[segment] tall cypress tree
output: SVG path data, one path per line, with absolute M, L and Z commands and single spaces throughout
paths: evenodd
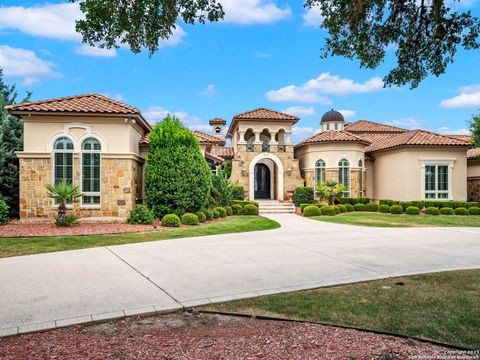
M 10 216 L 14 217 L 18 216 L 19 208 L 19 162 L 15 152 L 23 150 L 23 123 L 20 118 L 11 115 L 3 108 L 7 105 L 15 104 L 18 94 L 14 85 L 7 85 L 3 79 L 3 71 L 0 67 L 0 197 L 8 203 L 10 207 Z M 31 93 L 27 93 L 27 97 L 22 101 L 27 101 L 30 97 Z

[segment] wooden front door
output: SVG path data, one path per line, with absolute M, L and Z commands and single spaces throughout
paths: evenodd
M 256 164 L 254 170 L 254 195 L 255 199 L 270 199 L 270 176 L 271 176 L 269 168 L 264 164 Z

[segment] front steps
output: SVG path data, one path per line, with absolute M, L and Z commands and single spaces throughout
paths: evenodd
M 295 207 L 293 203 L 287 202 L 281 202 L 274 200 L 256 200 L 259 204 L 259 214 L 295 214 Z

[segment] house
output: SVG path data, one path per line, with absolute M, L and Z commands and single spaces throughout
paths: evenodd
M 232 161 L 231 182 L 244 186 L 246 199 L 275 199 L 281 201 L 290 201 L 296 186 L 315 186 L 321 181 L 332 179 L 346 186 L 345 197 L 367 197 L 374 199 L 417 200 L 421 199 L 480 200 L 480 153 L 470 145 L 468 137 L 442 135 L 423 130 L 408 130 L 364 120 L 347 123 L 339 112 L 331 110 L 321 118 L 321 131 L 295 145 L 291 141 L 293 126 L 299 121 L 299 117 L 260 107 L 234 116 L 224 136 L 227 121 L 220 118 L 211 119 L 212 134 L 194 131 L 206 160 L 213 169 L 228 159 Z M 79 203 L 71 205 L 82 217 L 125 217 L 135 204 L 142 203 L 144 194 L 143 173 L 149 142 L 148 135 L 152 128 L 138 109 L 97 94 L 82 95 L 14 105 L 6 107 L 10 114 L 22 117 L 24 124 L 24 150 L 17 153 L 20 161 L 20 215 L 22 219 L 54 217 L 57 205 L 47 197 L 45 185 L 58 181 L 68 181 L 80 186 L 84 194 Z M 226 146 L 228 138 L 232 146 Z

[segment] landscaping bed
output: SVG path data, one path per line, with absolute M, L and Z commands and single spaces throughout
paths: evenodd
M 208 314 L 192 314 L 186 313 L 143 318 L 134 318 L 87 326 L 76 326 L 39 333 L 16 336 L 0 340 L 0 358 L 9 359 L 121 359 L 326 359 L 330 360 L 363 359 L 384 359 L 397 360 L 410 358 L 414 356 L 438 356 L 452 354 L 453 350 L 436 345 L 391 336 L 321 325 L 294 322 L 259 320 Z

